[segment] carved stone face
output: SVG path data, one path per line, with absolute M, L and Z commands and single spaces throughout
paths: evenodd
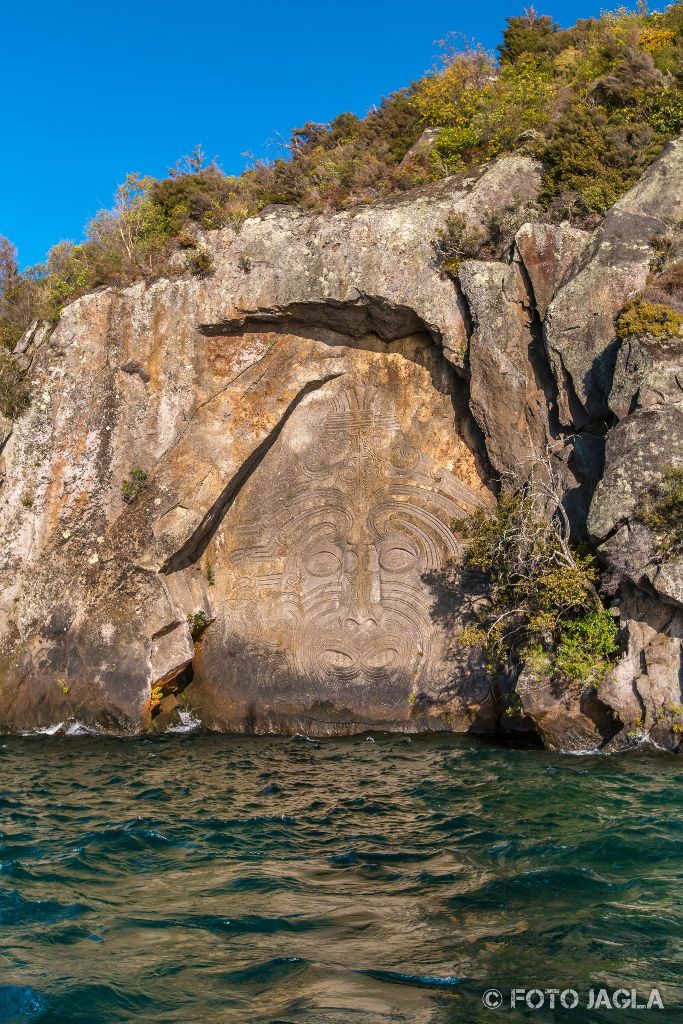
M 268 662 L 264 686 L 275 694 L 285 681 L 315 701 L 402 708 L 436 667 L 442 646 L 431 618 L 433 598 L 424 577 L 459 552 L 459 544 L 448 525 L 480 502 L 480 497 L 421 453 L 401 431 L 394 403 L 388 393 L 356 380 L 337 389 L 333 397 L 308 412 L 306 424 L 282 455 L 274 454 L 255 476 L 250 492 L 235 511 L 230 553 L 220 549 L 225 539 L 218 538 L 215 557 L 229 586 L 225 595 L 223 630 L 225 641 L 239 651 L 247 649 Z
M 402 690 L 418 672 L 430 652 L 429 603 L 420 576 L 429 562 L 430 537 L 407 503 L 378 501 L 363 508 L 362 491 L 357 502 L 349 494 L 347 507 L 335 506 L 337 523 L 330 514 L 311 527 L 310 532 L 293 550 L 294 576 L 303 612 L 293 635 L 297 665 L 301 673 L 322 683 L 343 679 L 361 686 L 391 676 Z

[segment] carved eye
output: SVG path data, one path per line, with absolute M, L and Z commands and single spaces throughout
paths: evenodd
M 373 669 L 378 669 L 387 668 L 397 660 L 397 651 L 391 648 L 385 648 L 372 651 L 367 651 L 363 658 L 363 663 L 366 668 Z
M 338 650 L 328 650 L 324 652 L 324 660 L 331 666 L 338 668 L 342 668 L 351 667 L 354 663 L 353 657 L 346 653 Z
M 382 549 L 379 560 L 382 568 L 389 572 L 403 572 L 413 567 L 417 560 L 417 553 L 407 542 L 395 543 L 386 546 Z
M 340 551 L 333 547 L 324 547 L 316 550 L 309 551 L 306 555 L 304 561 L 306 569 L 311 575 L 321 577 L 329 576 L 340 572 L 342 565 L 342 559 Z

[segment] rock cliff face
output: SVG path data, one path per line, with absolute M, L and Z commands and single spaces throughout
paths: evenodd
M 540 170 L 528 157 L 514 157 L 397 199 L 323 218 L 276 206 L 240 226 L 204 235 L 216 272 L 94 292 L 66 307 L 56 328 L 36 324 L 16 353 L 29 373 L 34 400 L 14 424 L 0 421 L 0 729 L 29 731 L 74 719 L 101 731 L 138 732 L 170 724 L 180 700 L 207 728 L 332 734 L 373 728 L 494 732 L 505 726 L 506 687 L 516 686 L 525 713 L 518 727 L 535 729 L 547 745 L 571 748 L 617 745 L 639 729 L 674 747 L 679 737 L 660 709 L 680 704 L 683 577 L 679 560 L 661 561 L 648 530 L 633 519 L 638 497 L 669 463 L 683 463 L 682 346 L 645 337 L 616 344 L 613 319 L 625 301 L 644 287 L 654 251 L 653 238 L 681 218 L 683 143 L 674 143 L 591 236 L 566 225 L 525 224 L 505 262 L 466 262 L 453 283 L 435 265 L 434 241 L 456 214 L 475 229 L 491 211 L 535 199 Z M 481 585 L 464 575 L 455 589 L 446 578 L 463 553 L 456 521 L 477 507 L 493 503 L 500 474 L 523 478 L 536 455 L 563 438 L 562 471 L 575 534 L 598 542 L 617 584 L 626 653 L 609 680 L 590 696 L 554 692 L 544 681 L 493 682 L 457 640 Z

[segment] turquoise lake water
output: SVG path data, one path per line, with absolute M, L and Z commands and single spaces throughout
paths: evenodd
M 0 739 L 0 1022 L 207 1022 L 294 1024 L 435 1024 L 488 1021 L 683 1021 L 683 762 L 658 753 L 578 757 L 498 747 L 467 737 L 340 739 L 202 737 L 194 735 L 130 741 L 87 737 Z M 656 986 L 666 1009 L 587 1009 L 590 989 L 635 988 L 644 1002 Z M 510 988 L 576 990 L 581 1004 L 568 1008 L 510 1009 Z M 481 999 L 487 989 L 500 990 L 503 1006 L 488 1010 Z

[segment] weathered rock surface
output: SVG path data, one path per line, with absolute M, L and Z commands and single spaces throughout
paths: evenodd
M 596 713 L 596 702 L 574 693 L 563 691 L 562 688 L 536 676 L 532 672 L 522 671 L 516 686 L 516 692 L 521 701 L 525 714 L 531 718 L 544 745 L 549 749 L 572 751 L 579 750 L 590 751 L 599 749 L 604 741 L 604 735 L 599 726 L 602 716 Z M 606 722 L 607 730 L 612 734 L 611 722 Z
M 663 553 L 655 535 L 637 515 L 645 492 L 661 480 L 668 466 L 683 466 L 683 342 L 679 339 L 664 339 L 645 336 L 625 339 L 619 351 L 609 399 L 610 407 L 619 420 L 607 437 L 605 471 L 594 492 L 587 525 L 614 580 L 620 582 L 620 614 L 626 648 L 625 657 L 600 692 L 611 706 L 618 708 L 622 723 L 621 740 L 648 735 L 661 745 L 678 748 L 681 737 L 681 687 L 683 679 L 683 560 L 679 555 Z
M 589 422 L 606 416 L 617 344 L 614 338 L 614 318 L 626 301 L 644 288 L 652 261 L 656 254 L 656 238 L 666 233 L 670 224 L 680 223 L 683 217 L 683 139 L 667 144 L 661 156 L 631 191 L 614 205 L 581 253 L 577 270 L 559 291 L 549 305 L 545 319 L 545 333 L 549 355 L 558 390 L 561 422 L 566 426 L 583 427 Z
M 506 262 L 466 262 L 455 285 L 436 267 L 434 242 L 455 213 L 478 227 L 489 210 L 535 199 L 541 176 L 533 160 L 517 156 L 397 198 L 325 218 L 278 206 L 233 228 L 205 234 L 216 273 L 97 291 L 67 306 L 54 330 L 38 324 L 16 353 L 29 373 L 34 399 L 17 423 L 0 422 L 0 729 L 30 731 L 74 718 L 99 731 L 139 732 L 170 723 L 184 705 L 207 727 L 225 730 L 336 733 L 373 728 L 494 732 L 508 724 L 512 681 L 493 680 L 456 638 L 480 596 L 480 582 L 462 575 L 457 520 L 494 497 L 501 474 L 523 479 L 527 466 L 551 445 L 560 453 L 569 509 L 578 537 L 590 529 L 621 588 L 625 657 L 597 695 L 560 694 L 527 671 L 516 681 L 526 726 L 533 725 L 547 745 L 571 750 L 620 743 L 637 721 L 672 748 L 676 737 L 661 707 L 680 704 L 681 573 L 677 564 L 662 562 L 645 527 L 633 517 L 640 492 L 681 452 L 680 372 L 676 345 L 644 339 L 615 344 L 613 320 L 623 301 L 645 284 L 654 233 L 677 212 L 683 161 L 679 143 L 672 145 L 591 237 L 566 225 L 524 225 Z
M 590 234 L 567 224 L 527 223 L 522 226 L 515 237 L 515 247 L 517 259 L 527 273 L 533 294 L 536 315 L 543 320 L 554 297 L 571 276 L 580 255 L 590 238 Z
M 470 312 L 472 327 L 469 349 L 470 389 L 470 408 L 483 433 L 490 462 L 498 474 L 528 474 L 532 460 L 550 439 L 547 401 L 535 373 L 535 365 L 544 355 L 533 352 L 534 340 L 531 331 L 531 312 L 517 267 L 503 263 L 469 261 L 461 267 L 459 279 Z

